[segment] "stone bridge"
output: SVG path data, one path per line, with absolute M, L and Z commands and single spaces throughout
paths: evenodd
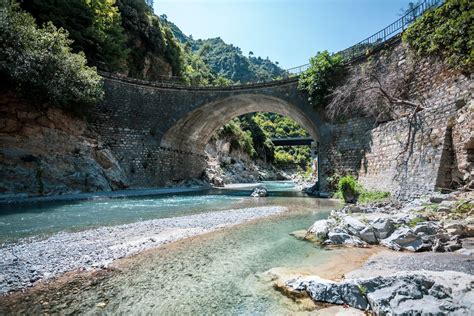
M 206 164 L 204 148 L 215 131 L 233 118 L 244 114 L 261 111 L 277 113 L 291 118 L 304 127 L 315 141 L 321 143 L 328 139 L 322 112 L 314 109 L 309 103 L 306 96 L 297 89 L 297 77 L 284 80 L 266 83 L 214 88 L 213 87 L 197 88 L 181 87 L 105 75 L 105 100 L 94 110 L 93 125 L 105 143 L 112 149 L 133 186 L 159 186 L 170 180 L 181 180 L 201 176 Z
M 306 129 L 317 145 L 321 189 L 326 191 L 333 176 L 349 173 L 356 175 L 361 183 L 368 188 L 397 192 L 405 196 L 419 196 L 437 188 L 447 188 L 456 183 L 464 183 L 469 177 L 470 164 L 469 147 L 463 145 L 469 138 L 471 127 L 464 111 L 472 98 L 471 77 L 442 67 L 434 67 L 428 61 L 415 64 L 414 71 L 417 75 L 408 86 L 408 97 L 415 99 L 422 94 L 427 108 L 419 113 L 416 125 L 410 124 L 406 118 L 378 124 L 372 118 L 356 115 L 332 122 L 325 120 L 324 110 L 312 108 L 303 92 L 298 91 L 298 77 L 274 82 L 226 87 L 207 87 L 195 88 L 143 81 L 104 74 L 105 88 L 105 98 L 91 113 L 90 122 L 102 141 L 114 152 L 132 187 L 147 187 L 160 186 L 171 180 L 175 181 L 200 177 L 206 166 L 205 146 L 215 130 L 233 118 L 248 113 L 261 111 L 277 113 L 292 118 Z M 410 73 L 404 66 L 408 54 L 404 46 L 395 41 L 390 49 L 383 53 L 387 67 Z M 411 139 L 411 151 L 406 150 L 407 139 Z

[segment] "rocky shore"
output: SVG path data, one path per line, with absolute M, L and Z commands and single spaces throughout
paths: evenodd
M 129 256 L 145 250 L 178 240 L 250 221 L 256 219 L 281 213 L 288 210 L 284 207 L 257 207 L 204 213 L 180 217 L 151 220 L 110 227 L 103 227 L 96 229 L 72 233 L 59 233 L 43 240 L 31 239 L 22 242 L 9 245 L 5 245 L 0 248 L 0 295 L 16 290 L 31 286 L 37 282 L 57 276 L 69 271 L 80 269 L 86 270 L 107 267 L 113 260 Z
M 332 211 L 328 219 L 316 221 L 304 234 L 294 233 L 297 237 L 315 242 L 327 247 L 383 247 L 387 249 L 369 260 L 360 268 L 344 275 L 342 279 L 334 280 L 324 279 L 317 275 L 307 275 L 281 280 L 275 286 L 290 297 L 309 297 L 316 303 L 325 303 L 348 306 L 377 314 L 474 314 L 474 263 L 473 259 L 474 215 L 474 194 L 470 192 L 454 192 L 450 194 L 437 194 L 410 202 L 388 201 L 362 205 L 349 205 L 340 210 Z

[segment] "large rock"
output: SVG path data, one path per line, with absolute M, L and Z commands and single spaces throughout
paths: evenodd
M 381 244 L 391 249 L 399 251 L 400 250 L 407 250 L 415 252 L 420 251 L 427 250 L 431 249 L 431 244 L 425 244 L 425 243 L 421 236 L 414 233 L 413 230 L 408 227 L 401 227 L 394 232 L 387 238 L 380 241 Z
M 339 283 L 313 276 L 295 279 L 286 282 L 286 287 L 291 291 L 298 293 L 306 293 L 316 302 L 323 302 L 340 305 L 344 304 L 363 310 L 371 311 L 377 315 L 443 315 L 447 314 L 468 315 L 474 313 L 474 277 L 465 273 L 450 271 L 437 272 L 427 271 L 421 271 L 409 272 L 405 271 L 391 275 L 362 279 L 346 280 Z
M 342 221 L 341 226 L 352 234 L 358 236 L 360 232 L 366 228 L 367 228 L 367 225 L 363 223 L 359 220 L 354 217 L 345 215 L 347 216 L 341 216 Z
M 268 192 L 266 188 L 264 187 L 258 186 L 260 187 L 256 187 L 251 194 L 252 197 L 264 197 L 268 196 Z
M 359 235 L 360 239 L 370 244 L 374 244 L 378 242 L 378 240 L 376 236 L 375 231 L 372 227 L 367 227 L 360 231 Z
M 317 220 L 308 230 L 308 232 L 314 235 L 316 239 L 322 241 L 326 240 L 330 227 L 331 227 L 336 224 L 334 220 Z
M 375 235 L 378 240 L 387 238 L 387 237 L 391 235 L 395 229 L 395 228 L 394 224 L 392 220 L 387 218 L 379 218 L 374 221 L 370 222 L 370 225 L 374 230 Z
M 327 244 L 342 245 L 347 245 L 359 247 L 363 247 L 367 246 L 367 244 L 359 238 L 355 236 L 351 236 L 350 234 L 343 232 L 339 232 L 337 231 L 335 232 L 332 231 L 328 233 L 328 239 L 326 242 Z
M 355 283 L 341 283 L 341 284 L 328 280 L 323 279 L 316 276 L 312 276 L 307 278 L 300 278 L 288 281 L 286 284 L 289 293 L 296 293 L 300 295 L 305 292 L 316 302 L 323 302 L 340 305 L 346 304 L 352 307 L 364 310 L 368 309 L 368 303 L 367 299 L 362 292 L 359 286 Z

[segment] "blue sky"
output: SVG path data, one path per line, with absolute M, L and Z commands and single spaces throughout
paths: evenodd
M 388 25 L 400 17 L 401 8 L 406 8 L 410 0 L 155 0 L 154 8 L 157 15 L 166 14 L 169 20 L 177 24 L 186 35 L 192 34 L 195 39 L 202 38 L 220 37 L 225 41 L 241 48 L 245 55 L 252 50 L 256 56 L 266 57 L 279 62 L 282 68 L 289 68 L 307 63 L 309 58 L 319 51 L 327 49 L 331 52 L 339 51 L 356 43 Z

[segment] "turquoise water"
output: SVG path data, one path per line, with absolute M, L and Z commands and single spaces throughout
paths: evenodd
M 62 231 L 77 231 L 96 227 L 117 225 L 152 219 L 181 216 L 211 211 L 216 211 L 242 207 L 254 198 L 249 197 L 252 188 L 248 186 L 237 190 L 212 190 L 196 193 L 185 193 L 173 195 L 158 195 L 145 197 L 113 198 L 85 201 L 49 202 L 28 204 L 6 205 L 0 206 L 0 243 L 16 241 L 21 238 L 36 236 L 45 236 Z M 265 182 L 264 184 L 271 192 L 271 196 L 279 196 L 282 191 L 296 196 L 301 194 L 294 191 L 294 184 L 290 182 Z
M 304 311 L 304 308 L 275 290 L 265 271 L 277 267 L 297 268 L 314 267 L 327 262 L 339 254 L 335 251 L 329 251 L 319 248 L 315 244 L 298 240 L 289 234 L 293 231 L 307 229 L 315 220 L 327 217 L 329 211 L 338 206 L 331 201 L 306 197 L 294 189 L 293 183 L 283 182 L 265 183 L 271 191 L 270 197 L 262 199 L 248 198 L 251 188 L 235 188 L 231 190 L 210 190 L 207 195 L 183 195 L 80 202 L 57 205 L 43 205 L 40 209 L 19 210 L 18 215 L 12 210 L 0 217 L 1 221 L 10 223 L 11 230 L 16 236 L 61 230 L 82 229 L 86 226 L 108 225 L 144 219 L 182 215 L 200 212 L 241 207 L 280 205 L 290 209 L 284 215 L 262 219 L 252 223 L 174 243 L 128 259 L 116 270 L 89 282 L 64 282 L 51 289 L 35 292 L 9 306 L 13 311 L 29 314 L 49 313 L 58 314 L 111 314 L 132 315 L 139 314 L 162 315 L 286 315 Z M 8 236 L 3 230 L 2 236 Z

